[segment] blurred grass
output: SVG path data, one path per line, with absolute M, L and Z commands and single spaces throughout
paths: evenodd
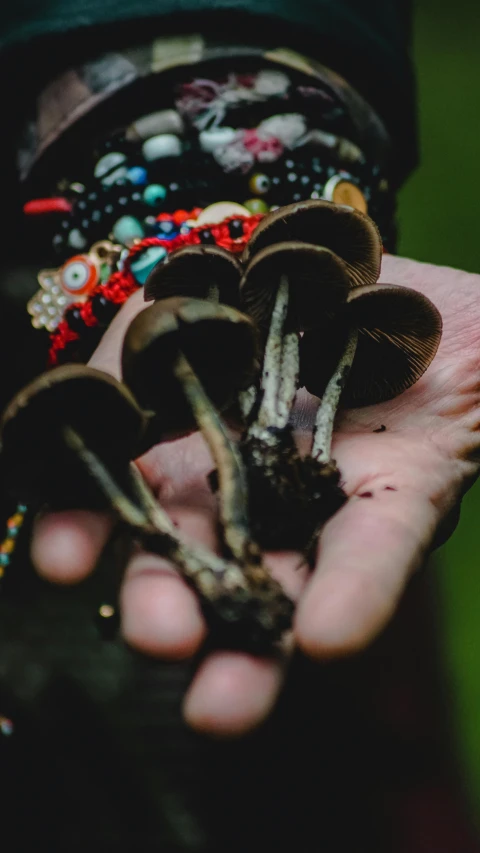
M 416 0 L 414 51 L 418 75 L 421 148 L 421 166 L 400 195 L 401 239 L 399 253 L 418 259 L 453 266 L 480 273 L 480 8 L 478 0 Z M 454 535 L 435 558 L 442 626 L 443 664 L 458 753 L 474 817 L 480 829 L 480 483 L 464 499 L 460 523 Z

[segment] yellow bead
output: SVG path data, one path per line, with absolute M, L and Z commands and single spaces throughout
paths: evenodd
M 249 211 L 252 215 L 263 214 L 268 213 L 270 209 L 266 202 L 263 199 L 253 198 L 245 201 L 244 205 Z
M 10 554 L 13 553 L 15 546 L 15 541 L 12 539 L 7 538 L 2 544 L 0 547 L 0 553 L 6 554 Z

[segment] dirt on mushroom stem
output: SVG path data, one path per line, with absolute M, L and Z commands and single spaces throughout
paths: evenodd
M 300 550 L 309 558 L 319 529 L 345 502 L 346 496 L 339 484 L 340 474 L 330 460 L 324 462 L 309 458 L 303 459 L 298 452 L 289 422 L 298 386 L 299 364 L 299 332 L 285 331 L 290 286 L 287 276 L 283 275 L 279 283 L 266 344 L 257 413 L 241 440 L 240 449 L 247 470 L 250 520 L 253 534 L 263 548 L 274 550 Z
M 77 455 L 109 501 L 112 509 L 142 546 L 174 563 L 188 584 L 194 588 L 207 615 L 214 625 L 217 640 L 224 645 L 246 648 L 253 652 L 262 653 L 269 651 L 291 625 L 294 606 L 279 584 L 268 575 L 248 576 L 237 564 L 216 555 L 201 546 L 184 541 L 166 513 L 158 503 L 134 463 L 130 465 L 132 497 L 124 492 L 96 454 L 87 447 L 79 434 L 69 426 L 64 428 L 65 441 Z

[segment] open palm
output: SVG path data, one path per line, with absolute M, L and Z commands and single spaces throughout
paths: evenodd
M 333 449 L 350 500 L 322 531 L 314 573 L 310 575 L 296 553 L 266 555 L 273 572 L 298 603 L 293 639 L 306 653 L 318 659 L 351 653 L 364 647 L 379 632 L 393 612 L 410 574 L 421 566 L 432 547 L 452 532 L 462 494 L 477 476 L 477 457 L 480 446 L 480 276 L 388 256 L 384 257 L 381 280 L 414 288 L 427 295 L 443 314 L 444 332 L 438 355 L 423 378 L 416 385 L 391 402 L 341 413 Z M 193 655 L 205 640 L 206 628 L 196 597 L 168 563 L 151 554 L 137 553 L 129 563 L 122 590 L 122 626 L 125 639 L 142 651 L 169 660 Z M 185 699 L 185 717 L 196 728 L 216 734 L 237 735 L 257 725 L 269 712 L 281 687 L 291 645 L 286 644 L 284 658 L 261 659 L 238 653 L 216 651 L 204 659 Z M 205 478 L 214 466 L 200 434 L 153 448 L 138 464 L 160 500 L 187 535 L 216 548 L 216 505 Z M 44 516 L 37 522 L 32 545 L 33 559 L 41 575 L 62 583 L 79 581 L 92 571 L 113 524 L 109 517 L 83 512 L 70 512 Z M 129 300 L 108 330 L 91 363 L 118 376 L 120 346 L 124 330 L 135 313 L 145 307 L 139 293 Z M 317 401 L 303 391 L 298 395 L 295 416 L 299 444 L 308 447 Z

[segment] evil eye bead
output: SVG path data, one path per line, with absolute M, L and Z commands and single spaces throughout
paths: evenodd
M 79 255 L 70 259 L 60 270 L 60 283 L 64 293 L 76 295 L 83 295 L 88 293 L 97 285 L 99 277 L 97 267 L 88 256 Z
M 270 191 L 272 184 L 271 179 L 266 175 L 262 173 L 256 173 L 251 176 L 249 183 L 249 187 L 252 192 L 256 195 L 264 195 Z

